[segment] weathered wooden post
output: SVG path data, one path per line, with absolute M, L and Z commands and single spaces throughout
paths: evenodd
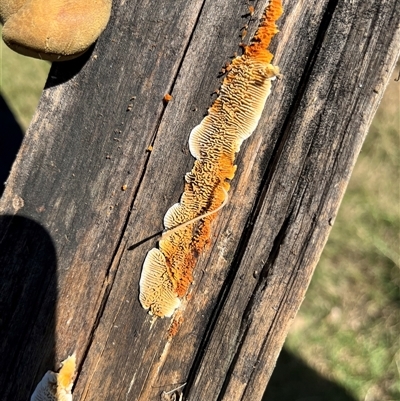
M 140 271 L 147 251 L 155 246 L 166 210 L 180 198 L 184 175 L 194 164 L 187 145 L 189 131 L 201 121 L 222 81 L 219 71 L 240 48 L 240 29 L 248 24 L 245 42 L 254 34 L 267 1 L 256 2 L 254 16 L 250 16 L 248 5 L 238 1 L 135 1 L 115 3 L 110 24 L 92 51 L 81 59 L 53 65 L 40 103 L 11 172 L 0 206 L 1 315 L 0 372 L 1 399 L 27 400 L 41 377 L 75 350 L 79 361 L 73 400 L 158 400 L 161 393 L 185 383 L 184 396 L 192 400 L 260 400 L 291 323 L 300 305 L 332 225 L 361 145 L 400 51 L 400 2 L 396 0 L 332 0 L 303 2 L 283 1 L 285 12 L 278 22 L 281 32 L 273 40 L 274 63 L 280 67 L 283 78 L 275 85 L 255 134 L 244 143 L 236 161 L 238 168 L 231 188 L 229 201 L 213 223 L 211 247 L 199 256 L 189 299 L 182 311 L 180 326 L 173 338 L 167 333 L 172 319 L 153 320 L 141 307 L 138 298 Z M 164 94 L 172 93 L 173 101 L 163 102 Z

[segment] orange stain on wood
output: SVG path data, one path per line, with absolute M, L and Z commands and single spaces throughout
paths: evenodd
M 182 316 L 181 315 L 179 316 L 175 316 L 168 330 L 168 337 L 170 341 L 178 332 L 184 320 Z
M 275 22 L 281 15 L 283 11 L 280 0 L 272 0 L 265 12 L 258 30 L 250 45 L 244 47 L 244 54 L 233 59 L 222 85 L 217 98 L 200 124 L 192 130 L 189 139 L 190 152 L 196 159 L 192 170 L 186 174 L 184 191 L 179 202 L 172 206 L 167 212 L 164 218 L 164 225 L 167 230 L 171 230 L 171 234 L 166 234 L 160 241 L 158 249 L 154 248 L 148 253 L 144 262 L 140 282 L 140 293 L 139 298 L 142 306 L 152 314 L 160 317 L 171 316 L 180 304 L 180 298 L 184 297 L 193 280 L 193 271 L 197 256 L 210 242 L 211 222 L 217 215 L 208 213 L 223 205 L 236 171 L 235 156 L 244 140 L 248 138 L 256 128 L 271 88 L 271 83 L 279 73 L 279 68 L 270 64 L 273 56 L 267 49 L 273 36 L 278 32 Z M 201 220 L 196 220 L 196 216 L 204 216 Z

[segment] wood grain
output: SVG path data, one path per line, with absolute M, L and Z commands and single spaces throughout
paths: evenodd
M 275 84 L 256 132 L 245 142 L 237 158 L 238 170 L 232 185 L 229 202 L 212 225 L 213 237 L 209 248 L 199 258 L 190 297 L 181 310 L 183 320 L 176 336 L 168 338 L 169 319 L 160 319 L 153 323 L 138 302 L 138 284 L 145 253 L 155 245 L 165 211 L 178 200 L 183 188 L 183 176 L 194 164 L 187 147 L 188 134 L 200 121 L 213 100 L 212 92 L 221 85 L 220 68 L 239 50 L 240 30 L 247 23 L 250 38 L 268 1 L 254 1 L 255 15 L 250 19 L 246 2 L 236 1 L 167 1 L 163 2 L 137 1 L 114 3 L 111 23 L 87 57 L 53 66 L 41 100 L 10 175 L 0 206 L 3 219 L 0 227 L 2 271 L 0 301 L 2 315 L 0 357 L 0 386 L 3 399 L 27 399 L 44 373 L 76 349 L 79 366 L 73 400 L 158 400 L 161 393 L 186 382 L 183 395 L 192 400 L 260 400 L 290 325 L 300 305 L 332 225 L 360 148 L 400 51 L 400 4 L 397 0 L 284 2 L 285 13 L 278 22 L 281 32 L 272 40 L 273 62 L 280 67 L 284 78 Z M 168 104 L 161 101 L 167 92 L 174 97 Z

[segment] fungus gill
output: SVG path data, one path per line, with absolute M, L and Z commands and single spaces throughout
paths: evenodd
M 224 203 L 236 170 L 234 163 L 235 155 L 240 149 L 242 142 L 249 137 L 256 128 L 271 88 L 271 82 L 279 73 L 279 68 L 270 64 L 273 56 L 267 49 L 272 38 L 278 31 L 275 21 L 280 17 L 283 11 L 280 0 L 271 0 L 264 13 L 262 21 L 250 45 L 244 48 L 244 54 L 233 59 L 228 73 L 223 82 L 217 98 L 200 124 L 193 129 L 189 138 L 189 149 L 195 160 L 193 169 L 186 174 L 184 190 L 180 200 L 168 210 L 164 218 L 164 225 L 167 231 L 160 240 L 158 249 L 154 248 L 148 252 L 143 265 L 140 283 L 140 302 L 145 309 L 149 309 L 150 314 L 160 317 L 170 317 L 180 304 L 180 298 L 184 297 L 192 281 L 196 255 L 203 250 L 210 237 L 210 225 L 216 214 L 211 212 L 219 210 Z

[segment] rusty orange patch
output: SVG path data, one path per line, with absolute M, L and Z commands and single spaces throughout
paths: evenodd
M 166 94 L 163 99 L 165 102 L 168 102 L 172 100 L 173 98 L 170 94 Z
M 184 320 L 182 316 L 180 314 L 179 316 L 175 316 L 175 318 L 173 319 L 171 324 L 168 330 L 168 335 L 169 339 L 172 339 L 178 332 Z

